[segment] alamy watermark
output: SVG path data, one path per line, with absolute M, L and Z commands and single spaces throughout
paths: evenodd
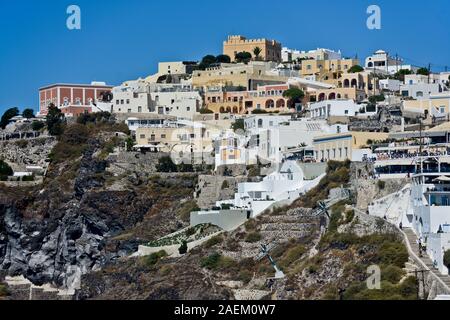
M 368 29 L 371 30 L 380 30 L 381 28 L 381 8 L 377 5 L 370 5 L 367 9 L 367 14 L 369 14 L 369 16 L 367 19 L 366 24 Z
M 77 5 L 71 5 L 67 8 L 66 12 L 69 16 L 66 21 L 66 25 L 69 30 L 81 30 L 81 10 L 79 6 Z
M 381 270 L 379 266 L 377 265 L 372 265 L 367 268 L 367 274 L 369 275 L 366 281 L 367 287 L 370 290 L 380 290 L 381 288 Z

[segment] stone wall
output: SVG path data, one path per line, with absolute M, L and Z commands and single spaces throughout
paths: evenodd
M 54 137 L 44 137 L 46 138 L 41 138 L 25 140 L 7 141 L 0 142 L 0 154 L 3 159 L 10 164 L 14 171 L 25 171 L 26 166 L 32 165 L 41 166 L 46 169 L 48 156 L 57 142 Z

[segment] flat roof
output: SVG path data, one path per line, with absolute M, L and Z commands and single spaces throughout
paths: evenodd
M 77 87 L 82 88 L 86 87 L 91 88 L 112 88 L 114 87 L 110 85 L 88 84 L 80 84 L 62 83 L 57 83 L 49 85 L 42 87 L 40 87 L 39 90 L 43 90 L 52 88 L 57 87 Z

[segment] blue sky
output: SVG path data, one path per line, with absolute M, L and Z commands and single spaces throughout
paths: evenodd
M 263 37 L 276 39 L 291 48 L 306 50 L 322 47 L 340 50 L 347 56 L 358 56 L 361 60 L 374 51 L 381 48 L 406 58 L 406 62 L 421 65 L 432 63 L 432 69 L 439 71 L 450 64 L 450 0 L 421 1 L 389 0 L 331 0 L 313 1 L 309 0 L 259 1 L 226 0 L 221 2 L 201 0 L 70 0 L 0 0 L 0 113 L 11 106 L 38 108 L 38 88 L 55 82 L 86 83 L 93 81 L 104 81 L 115 86 L 126 80 L 147 76 L 156 71 L 158 61 L 196 60 L 209 53 L 221 54 L 222 42 L 228 34 L 240 34 L 250 37 Z M 72 32 L 66 28 L 66 8 L 72 4 L 80 5 L 82 17 L 82 30 Z M 366 26 L 366 8 L 372 4 L 380 5 L 382 12 L 382 30 L 368 30 Z

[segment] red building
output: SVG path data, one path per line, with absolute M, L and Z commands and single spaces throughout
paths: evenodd
M 98 83 L 94 82 L 90 85 L 76 84 L 55 84 L 48 86 L 39 89 L 39 113 L 42 115 L 46 115 L 48 111 L 48 107 L 51 103 L 60 108 L 65 113 L 76 115 L 87 112 L 92 112 L 92 104 L 99 100 L 104 92 L 111 92 L 113 86 L 109 86 L 104 83 Z

